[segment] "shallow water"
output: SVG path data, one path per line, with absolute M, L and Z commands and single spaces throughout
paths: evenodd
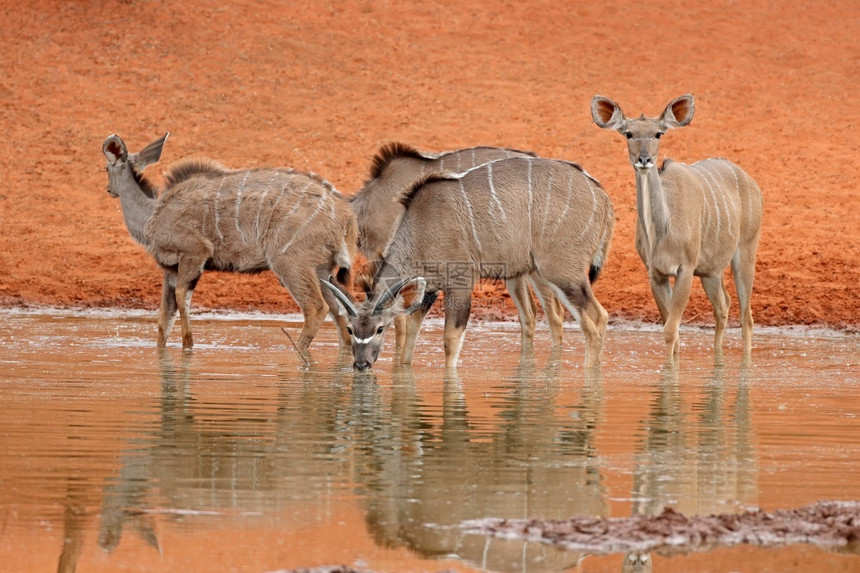
M 758 330 L 752 364 L 742 365 L 739 332 L 729 331 L 722 360 L 714 361 L 710 330 L 684 329 L 679 369 L 663 369 L 661 335 L 653 328 L 616 327 L 609 330 L 601 372 L 584 372 L 581 332 L 569 326 L 562 353 L 550 352 L 548 332 L 539 331 L 533 355 L 521 356 L 517 324 L 473 325 L 468 331 L 457 376 L 445 376 L 439 322 L 430 322 L 422 332 L 413 368 L 392 368 L 390 343 L 371 375 L 354 375 L 347 357 L 338 357 L 336 339 L 329 323 L 312 346 L 314 364 L 304 367 L 279 327 L 299 331 L 295 317 L 197 315 L 192 320 L 197 345 L 191 354 L 179 349 L 176 332 L 166 352 L 157 352 L 152 314 L 3 311 L 0 315 L 0 399 L 0 571 L 192 571 L 266 571 L 340 563 L 380 571 L 477 570 L 518 571 L 621 571 L 624 555 L 584 555 L 538 544 L 463 534 L 460 522 L 483 517 L 560 518 L 581 515 L 613 517 L 658 513 L 666 506 L 689 515 L 798 507 L 822 500 L 860 500 L 860 337 L 808 330 Z M 738 547 L 680 556 L 652 555 L 654 571 L 857 571 L 860 556 L 798 545 L 776 549 Z

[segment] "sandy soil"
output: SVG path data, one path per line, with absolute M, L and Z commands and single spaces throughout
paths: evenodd
M 643 267 L 633 249 L 634 176 L 621 137 L 598 129 L 590 120 L 589 101 L 596 92 L 614 98 L 631 114 L 657 115 L 674 96 L 691 91 L 698 101 L 692 126 L 671 133 L 662 141 L 662 154 L 687 163 L 710 155 L 731 158 L 756 178 L 765 193 L 766 209 L 753 305 L 758 324 L 806 324 L 855 329 L 860 323 L 860 219 L 857 79 L 860 75 L 860 4 L 851 0 L 808 5 L 800 0 L 691 3 L 683 6 L 662 0 L 650 3 L 468 2 L 390 2 L 280 3 L 272 1 L 121 1 L 65 2 L 0 3 L 0 109 L 5 135 L 0 142 L 0 306 L 158 307 L 161 277 L 154 263 L 126 233 L 117 201 L 108 197 L 101 144 L 114 131 L 135 151 L 169 130 L 163 164 L 191 155 L 208 155 L 229 166 L 287 166 L 318 172 L 346 193 L 354 193 L 367 175 L 371 158 L 382 143 L 397 140 L 435 151 L 483 144 L 509 146 L 579 162 L 605 185 L 615 204 L 618 222 L 610 261 L 596 287 L 597 296 L 614 318 L 658 320 Z M 212 273 L 204 276 L 195 294 L 195 307 L 291 311 L 297 309 L 270 272 L 254 277 Z M 698 284 L 684 319 L 710 324 L 711 310 Z M 501 301 L 484 314 L 511 317 L 514 308 L 492 288 L 481 294 Z

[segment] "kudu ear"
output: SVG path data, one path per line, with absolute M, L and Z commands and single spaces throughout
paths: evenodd
M 333 277 L 329 276 L 330 280 L 319 279 L 323 287 L 328 289 L 331 291 L 335 298 L 339 308 L 338 314 L 346 314 L 350 317 L 357 317 L 357 310 L 354 304 L 344 292 L 333 283 Z
M 595 95 L 592 100 L 591 105 L 592 116 L 595 123 L 600 127 L 606 129 L 621 129 L 625 118 L 620 106 L 610 99 L 599 95 Z
M 169 136 L 169 132 L 166 132 L 164 136 L 148 145 L 135 156 L 135 165 L 137 169 L 142 170 L 147 166 L 158 162 L 162 153 L 163 146 Z
M 660 118 L 661 123 L 668 129 L 673 128 L 683 127 L 689 124 L 693 117 L 695 107 L 694 104 L 694 97 L 690 94 L 686 94 L 675 99 L 669 103 Z
M 394 314 L 410 314 L 417 310 L 421 305 L 424 298 L 426 287 L 426 280 L 422 277 L 416 277 L 403 285 L 396 294 L 393 302 L 389 309 Z
M 110 165 L 114 165 L 118 162 L 127 160 L 128 155 L 128 151 L 123 141 L 115 133 L 106 138 L 103 144 L 103 152 Z

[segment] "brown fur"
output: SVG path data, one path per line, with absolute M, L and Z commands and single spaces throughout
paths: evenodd
M 608 315 L 594 297 L 589 280 L 590 269 L 601 267 L 605 262 L 614 228 L 613 208 L 607 194 L 576 165 L 567 162 L 518 156 L 487 163 L 462 174 L 430 174 L 411 186 L 403 199 L 406 206 L 394 228 L 378 274 L 373 298 L 363 305 L 350 321 L 359 340 L 371 340 L 375 328 L 385 327 L 391 318 L 384 316 L 370 324 L 367 319 L 382 292 L 399 279 L 424 274 L 427 295 L 442 290 L 445 295 L 445 341 L 446 367 L 455 368 L 475 281 L 479 277 L 517 277 L 536 274 L 580 320 L 586 339 L 586 364 L 593 367 L 599 364 Z M 429 307 L 425 306 L 411 314 L 402 362 L 410 362 L 418 329 Z M 381 337 L 368 344 L 368 354 L 356 358 L 356 364 L 371 364 L 381 342 Z M 432 269 L 450 269 L 453 265 L 463 267 L 463 274 L 425 274 Z
M 177 309 L 182 322 L 183 347 L 191 347 L 193 342 L 187 310 L 191 294 L 204 269 L 248 273 L 271 269 L 297 302 L 306 319 L 298 341 L 298 350 L 304 354 L 329 309 L 339 327 L 342 344 L 349 345 L 345 318 L 336 314 L 336 303 L 328 291 L 321 292 L 318 280 L 334 273 L 348 283 L 358 233 L 355 218 L 347 202 L 328 182 L 315 175 L 286 169 L 231 170 L 205 158 L 181 161 L 173 165 L 165 175 L 166 187 L 157 199 L 146 197 L 143 186 L 123 176 L 124 145 L 118 137 L 110 136 L 104 145 L 111 187 L 121 199 L 129 231 L 159 263 L 164 273 L 163 297 L 159 317 L 159 346 L 164 346 Z M 137 155 L 129 155 L 128 160 L 137 171 L 160 157 L 160 145 L 156 142 L 147 147 L 145 165 L 136 166 Z
M 357 216 L 359 229 L 359 248 L 370 262 L 368 267 L 375 267 L 374 261 L 381 257 L 396 222 L 403 210 L 403 202 L 418 183 L 435 173 L 439 174 L 461 172 L 491 161 L 514 157 L 536 157 L 533 152 L 483 146 L 435 154 L 419 151 L 405 144 L 393 143 L 385 146 L 377 153 L 372 170 L 373 178 L 365 182 L 363 188 L 349 201 Z M 550 288 L 534 275 L 507 278 L 506 286 L 518 310 L 523 343 L 530 344 L 535 333 L 537 306 L 529 288 L 529 282 L 541 300 L 549 323 L 553 345 L 560 346 L 563 340 L 563 325 L 564 309 Z M 396 323 L 398 355 L 406 342 L 404 318 L 399 316 Z M 373 275 L 372 271 L 364 270 L 359 275 Z
M 616 102 L 597 95 L 592 99 L 592 116 L 599 127 L 620 131 L 627 139 L 628 155 L 636 173 L 638 219 L 636 231 L 636 248 L 648 271 L 652 291 L 663 321 L 667 362 L 676 359 L 679 351 L 679 324 L 689 298 L 693 276 L 699 276 L 706 293 L 714 308 L 716 326 L 714 343 L 715 351 L 720 352 L 728 315 L 729 296 L 723 283 L 723 272 L 730 264 L 741 308 L 741 323 L 745 354 L 751 351 L 753 324 L 750 301 L 755 272 L 755 261 L 761 230 L 763 204 L 761 191 L 753 179 L 738 166 L 724 159 L 706 159 L 690 165 L 666 159 L 660 169 L 656 169 L 660 138 L 667 130 L 688 125 L 694 114 L 694 100 L 690 94 L 671 101 L 658 118 L 627 119 Z

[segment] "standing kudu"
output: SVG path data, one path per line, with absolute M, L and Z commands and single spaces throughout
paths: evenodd
M 337 314 L 337 303 L 328 290 L 320 288 L 318 279 L 337 272 L 340 283 L 348 281 L 357 238 L 355 217 L 344 198 L 329 183 L 314 175 L 283 169 L 264 169 L 228 170 L 207 159 L 188 160 L 177 163 L 165 173 L 166 188 L 159 197 L 155 186 L 141 173 L 145 167 L 158 161 L 167 136 L 150 144 L 138 154 L 130 154 L 118 135 L 110 135 L 103 144 L 109 179 L 108 193 L 120 199 L 124 218 L 130 234 L 156 259 L 164 274 L 162 298 L 158 321 L 158 347 L 165 346 L 177 309 L 180 315 L 183 348 L 192 348 L 193 342 L 188 313 L 191 295 L 204 269 L 249 273 L 272 269 L 304 313 L 304 324 L 296 347 L 306 360 L 306 350 L 329 310 L 338 327 L 342 346 L 349 346 L 346 318 Z
M 443 291 L 445 299 L 444 345 L 447 369 L 455 369 L 470 311 L 472 290 L 476 277 L 507 278 L 536 273 L 580 322 L 586 340 L 585 365 L 598 366 L 609 316 L 593 295 L 591 287 L 605 261 L 615 225 L 611 202 L 601 187 L 578 166 L 568 162 L 536 158 L 511 158 L 485 164 L 460 174 L 432 174 L 417 182 L 402 198 L 404 210 L 389 241 L 375 278 L 374 295 L 357 307 L 333 285 L 324 282 L 341 303 L 349 317 L 355 368 L 367 369 L 377 358 L 386 328 L 396 314 L 410 314 L 402 362 L 410 364 L 418 330 L 429 308 L 424 295 Z M 411 278 L 432 268 L 446 270 L 423 277 Z
M 667 361 L 673 361 L 679 354 L 679 325 L 690 295 L 693 277 L 698 275 L 715 314 L 715 352 L 720 352 L 727 319 L 730 299 L 723 282 L 723 272 L 730 263 L 741 309 L 741 323 L 745 354 L 751 353 L 753 325 L 750 300 L 754 280 L 756 255 L 761 229 L 763 203 L 761 191 L 753 179 L 738 166 L 724 159 L 706 159 L 690 165 L 666 159 L 659 170 L 655 168 L 660 138 L 667 130 L 688 125 L 694 115 L 693 95 L 684 95 L 672 101 L 658 118 L 627 119 L 616 102 L 601 96 L 594 96 L 591 106 L 593 119 L 600 128 L 616 130 L 627 138 L 629 158 L 635 170 L 637 211 L 636 248 L 648 271 L 651 289 L 663 321 Z
M 424 152 L 402 143 L 391 143 L 382 147 L 373 159 L 370 178 L 350 201 L 358 219 L 359 237 L 359 248 L 368 260 L 377 261 L 381 258 L 395 224 L 403 211 L 399 197 L 429 173 L 458 173 L 492 161 L 514 157 L 536 157 L 533 153 L 494 147 L 476 147 L 437 154 Z M 523 344 L 529 344 L 533 340 L 537 307 L 528 287 L 526 277 L 506 278 L 506 285 L 519 314 Z M 547 284 L 542 282 L 536 274 L 528 277 L 545 311 L 550 329 L 553 346 L 562 345 L 564 309 Z M 405 339 L 405 317 L 397 317 L 395 321 L 397 355 L 401 354 Z

